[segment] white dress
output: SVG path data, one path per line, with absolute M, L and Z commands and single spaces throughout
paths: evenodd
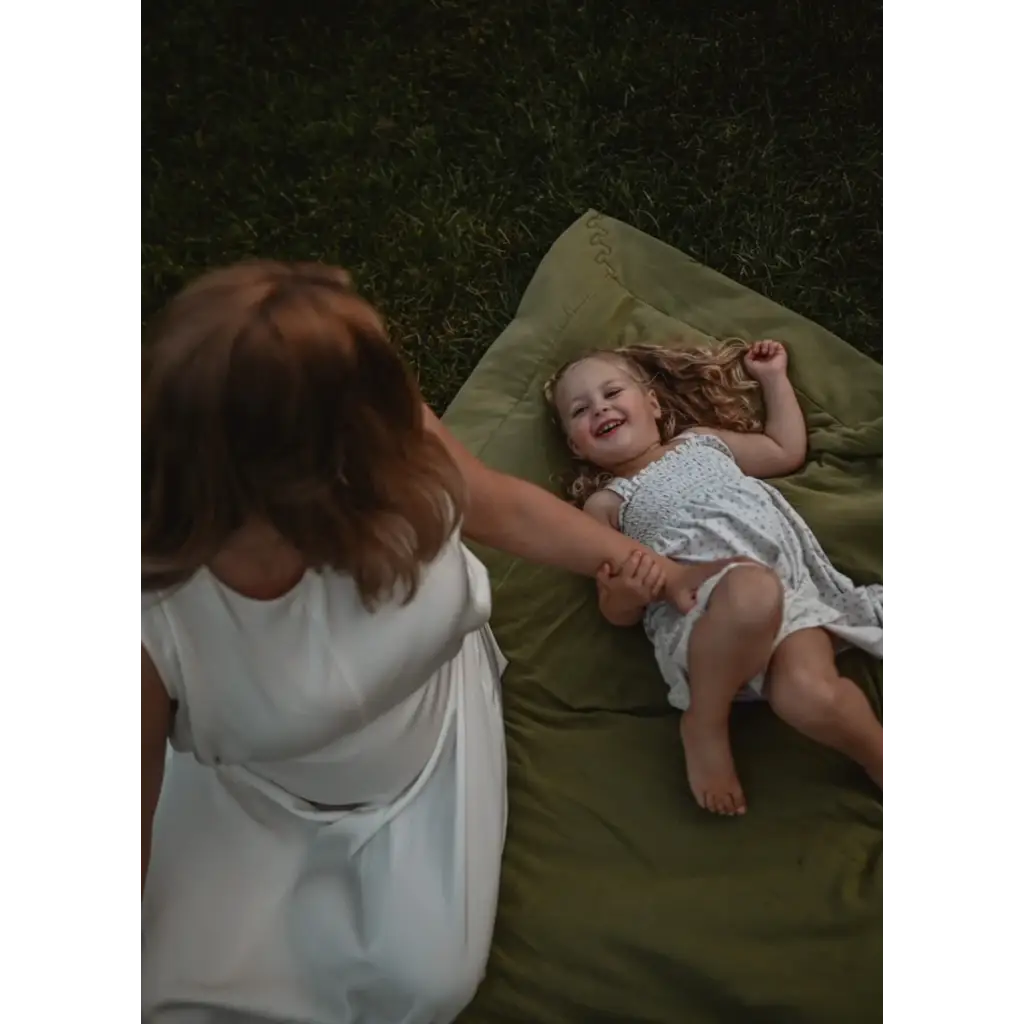
M 807 524 L 775 488 L 741 472 L 726 444 L 711 434 L 690 433 L 676 439 L 675 447 L 631 478 L 615 478 L 605 486 L 622 499 L 619 514 L 622 532 L 667 557 L 692 564 L 744 556 L 773 568 L 784 587 L 783 621 L 775 643 L 802 629 L 822 627 L 845 645 L 851 644 L 882 658 L 883 587 L 879 584 L 859 587 L 833 567 Z M 686 711 L 690 700 L 687 659 L 690 637 L 719 581 L 734 567 L 728 567 L 706 581 L 698 592 L 697 606 L 685 616 L 666 603 L 651 604 L 645 615 L 645 625 L 673 706 Z M 756 699 L 763 695 L 763 674 L 741 691 L 740 699 Z
M 498 680 L 505 664 L 487 626 L 491 594 L 485 570 L 455 537 L 424 574 L 421 589 L 409 605 L 387 604 L 370 613 L 363 608 L 351 577 L 309 572 L 295 589 L 276 601 L 256 602 L 226 588 L 206 569 L 168 594 L 143 597 L 142 638 L 177 709 L 142 910 L 143 1020 L 147 1024 L 240 1024 L 265 1020 L 293 1024 L 446 1024 L 469 1002 L 484 972 L 494 921 L 506 819 L 505 752 Z

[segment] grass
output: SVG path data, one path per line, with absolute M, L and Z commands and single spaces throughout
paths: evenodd
M 881 360 L 881 4 L 773 0 L 665 1 L 561 0 L 334 0 L 328 4 L 310 0 L 150 0 L 143 7 L 143 320 L 205 267 L 256 255 L 331 261 L 350 268 L 364 292 L 385 311 L 432 404 L 443 408 L 508 319 L 540 258 L 560 232 L 589 206 L 629 222 L 837 332 L 863 351 Z

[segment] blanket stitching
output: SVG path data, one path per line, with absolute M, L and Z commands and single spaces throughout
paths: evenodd
M 589 239 L 590 244 L 599 250 L 595 257 L 595 262 L 603 266 L 605 273 L 618 283 L 622 283 L 610 260 L 613 253 L 613 248 L 610 243 L 605 240 L 608 236 L 608 232 L 603 223 L 604 217 L 598 212 L 594 211 L 591 217 L 584 224 L 591 232 Z

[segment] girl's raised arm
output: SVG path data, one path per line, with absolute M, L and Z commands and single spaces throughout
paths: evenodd
M 698 428 L 698 432 L 713 434 L 726 443 L 743 472 L 751 476 L 762 478 L 780 477 L 796 471 L 804 464 L 807 452 L 807 434 L 805 421 L 794 388 L 787 375 L 788 360 L 785 348 L 776 341 L 759 341 L 752 345 L 744 360 L 747 371 L 761 384 L 765 407 L 765 424 L 763 433 L 743 433 L 713 428 Z

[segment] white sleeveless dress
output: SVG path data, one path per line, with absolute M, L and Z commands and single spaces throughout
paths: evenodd
M 725 442 L 710 434 L 688 433 L 677 438 L 674 447 L 631 478 L 614 478 L 605 487 L 622 498 L 619 519 L 621 531 L 666 557 L 695 564 L 744 556 L 773 568 L 784 587 L 783 619 L 775 644 L 802 629 L 823 628 L 842 645 L 854 645 L 882 659 L 883 647 L 883 585 L 858 586 L 833 566 L 807 524 L 776 488 L 742 472 Z M 693 629 L 707 608 L 713 589 L 735 566 L 729 566 L 709 578 L 698 591 L 696 607 L 685 616 L 663 601 L 648 606 L 644 621 L 661 673 L 669 688 L 669 703 L 683 712 L 689 707 L 688 648 Z M 740 701 L 763 698 L 764 677 L 762 673 L 739 692 Z
M 309 572 L 295 589 L 276 601 L 252 601 L 225 587 L 204 569 L 178 590 L 143 597 L 142 638 L 177 709 L 142 910 L 143 1020 L 147 1024 L 239 1024 L 264 1020 L 292 1024 L 446 1024 L 470 1001 L 484 972 L 494 921 L 506 820 L 505 753 L 499 682 L 505 663 L 487 626 L 491 593 L 485 569 L 455 537 L 423 576 L 421 588 L 408 606 L 392 603 L 366 612 L 350 576 Z

